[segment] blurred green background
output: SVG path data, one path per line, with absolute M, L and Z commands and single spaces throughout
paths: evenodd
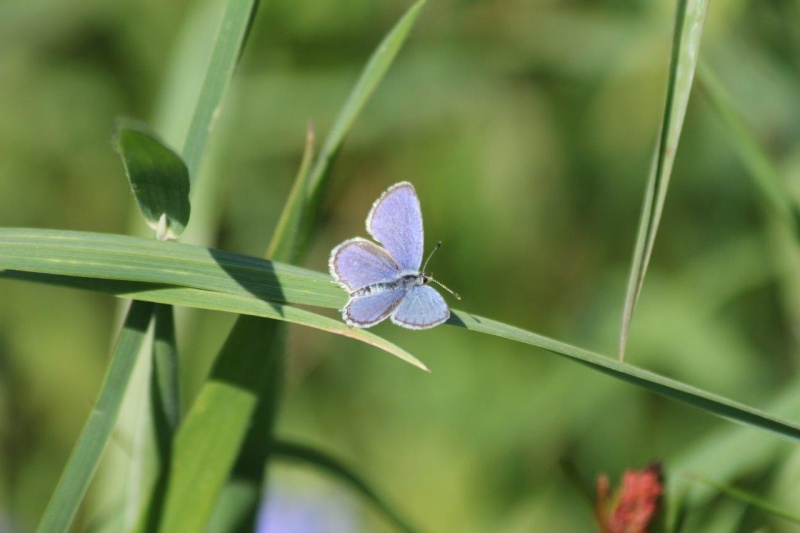
M 445 241 L 429 269 L 464 298 L 453 306 L 613 356 L 645 182 L 662 111 L 675 3 L 650 1 L 430 0 L 404 49 L 353 129 L 338 160 L 306 267 L 326 272 L 328 251 L 342 239 L 364 234 L 364 219 L 373 200 L 394 181 L 411 180 L 420 194 L 428 243 Z M 602 472 L 617 480 L 624 470 L 662 459 L 666 473 L 695 453 L 714 451 L 714 437 L 741 429 L 707 414 L 660 398 L 538 350 L 448 327 L 411 333 L 387 323 L 374 329 L 428 363 L 430 376 L 365 345 L 307 329 L 292 328 L 279 435 L 319 446 L 349 462 L 425 531 L 495 532 L 592 530 L 592 507 L 558 465 L 570 459 L 589 485 Z M 0 225 L 145 234 L 110 138 L 114 118 L 123 115 L 148 121 L 173 142 L 180 110 L 161 103 L 195 96 L 207 51 L 200 46 L 181 58 L 174 52 L 193 35 L 211 44 L 220 7 L 217 2 L 0 1 Z M 632 327 L 627 361 L 759 407 L 767 407 L 780 390 L 800 391 L 797 370 L 800 281 L 796 246 L 764 207 L 723 124 L 699 90 L 693 92 L 655 253 Z M 309 120 L 321 140 L 373 49 L 410 3 L 396 0 L 271 1 L 262 3 L 220 122 L 184 241 L 260 256 L 267 245 L 298 165 Z M 93 294 L 6 281 L 0 284 L 0 531 L 28 531 L 40 517 L 98 390 L 115 332 L 119 301 Z M 711 4 L 701 56 L 719 75 L 753 130 L 795 191 L 800 182 L 800 4 L 790 0 L 733 0 Z M 734 472 L 723 481 L 745 486 L 790 509 L 800 508 L 800 455 L 772 435 L 747 429 L 754 444 L 738 453 L 710 453 L 716 466 Z M 333 505 L 344 517 L 341 531 L 392 531 L 379 516 L 343 486 L 305 468 L 275 463 L 274 494 Z M 222 313 L 182 312 L 180 342 L 185 402 L 191 401 L 234 319 Z M 767 523 L 772 531 L 793 531 L 790 525 L 717 497 L 693 510 L 690 523 L 700 531 L 748 530 Z M 103 519 L 96 489 L 82 518 L 84 528 Z M 110 453 L 125 457 L 127 440 L 123 433 L 113 440 Z M 97 484 L 113 483 L 114 471 L 106 468 Z

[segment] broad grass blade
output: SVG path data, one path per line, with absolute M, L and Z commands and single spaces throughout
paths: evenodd
M 619 359 L 623 359 L 632 317 L 642 286 L 653 248 L 665 201 L 674 160 L 689 98 L 698 58 L 701 38 L 709 0 L 679 0 L 677 9 L 666 95 L 665 108 L 646 191 L 623 311 L 619 348 Z
M 124 395 L 136 362 L 136 358 L 143 342 L 153 313 L 153 304 L 148 302 L 135 301 L 131 305 L 125 322 L 118 338 L 101 391 L 69 459 L 54 493 L 36 530 L 43 533 L 68 531 L 76 515 L 98 465 L 103 452 L 113 431 Z

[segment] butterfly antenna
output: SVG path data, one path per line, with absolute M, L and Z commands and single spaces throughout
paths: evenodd
M 422 272 L 424 273 L 426 271 L 427 265 L 434 253 L 441 247 L 443 241 L 439 241 L 430 253 L 425 262 L 422 268 Z
M 461 300 L 461 296 L 460 295 L 432 277 L 432 275 L 428 275 L 427 277 L 429 281 L 433 281 L 444 289 L 456 298 L 456 299 Z M 439 241 L 433 249 L 426 260 L 423 266 L 422 270 L 423 274 L 426 271 L 427 265 L 433 255 L 442 245 L 442 241 Z
M 452 290 L 437 280 L 429 276 L 428 277 L 429 281 L 431 281 L 435 283 L 440 286 L 452 295 L 458 300 L 461 300 L 461 296 L 456 292 Z

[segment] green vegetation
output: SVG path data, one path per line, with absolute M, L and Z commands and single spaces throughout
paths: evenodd
M 248 531 L 265 519 L 275 524 L 298 514 L 347 531 L 585 531 L 593 529 L 593 480 L 661 461 L 666 484 L 659 527 L 671 531 L 792 531 L 800 502 L 800 378 L 798 374 L 800 299 L 798 236 L 800 6 L 790 1 L 715 3 L 697 0 L 547 4 L 527 2 L 298 2 L 241 0 L 133 4 L 50 2 L 0 5 L 0 390 L 0 530 L 79 531 Z M 449 324 L 423 333 L 403 330 L 387 322 L 367 331 L 347 328 L 336 311 L 346 296 L 327 276 L 327 253 L 343 239 L 364 234 L 364 215 L 381 190 L 400 180 L 413 181 L 421 198 L 428 248 L 445 241 L 430 268 L 463 296 Z

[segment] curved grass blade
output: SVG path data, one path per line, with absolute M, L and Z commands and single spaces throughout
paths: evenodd
M 794 232 L 796 237 L 800 237 L 800 207 L 795 196 L 784 179 L 764 152 L 756 138 L 747 127 L 734 105 L 730 96 L 711 70 L 701 63 L 698 69 L 698 78 L 700 86 L 718 114 L 724 121 L 743 163 L 747 168 L 757 187 L 772 210 L 780 215 Z
M 216 39 L 211 58 L 187 135 L 182 150 L 183 157 L 189 170 L 190 181 L 195 181 L 204 154 L 209 135 L 222 104 L 225 92 L 229 84 L 242 51 L 247 33 L 258 4 L 257 0 L 229 0 Z
M 350 338 L 369 344 L 425 371 L 429 371 L 425 365 L 412 355 L 396 345 L 366 330 L 349 327 L 339 319 L 334 319 L 292 306 L 268 302 L 247 294 L 229 294 L 184 287 L 173 287 L 127 281 L 123 280 L 95 279 L 47 274 L 29 273 L 14 271 L 0 271 L 0 279 L 15 279 L 50 284 L 55 286 L 95 291 L 123 298 L 225 312 L 268 318 L 293 323 Z M 344 303 L 343 297 L 340 303 Z
M 153 312 L 153 303 L 134 301 L 131 306 L 114 350 L 109 367 L 96 403 L 74 448 L 54 493 L 36 530 L 43 533 L 67 531 L 72 523 L 98 465 L 104 449 L 110 437 L 117 419 L 124 395 L 136 362 L 136 357 L 144 340 Z
M 164 144 L 161 140 L 144 125 L 128 119 L 122 119 L 118 121 L 115 137 L 115 147 L 122 159 L 126 174 L 140 210 L 148 226 L 156 232 L 156 238 L 160 240 L 169 240 L 177 238 L 184 230 L 188 222 L 190 214 L 188 169 L 181 158 Z
M 665 201 L 674 160 L 690 94 L 700 46 L 701 37 L 708 6 L 708 0 L 679 0 L 677 10 L 666 96 L 665 108 L 655 154 L 647 185 L 623 312 L 619 346 L 619 359 L 623 359 L 633 312 L 640 293 L 653 248 Z
M 800 516 L 792 513 L 774 504 L 763 498 L 748 491 L 743 490 L 733 486 L 729 486 L 694 474 L 684 474 L 688 479 L 702 483 L 711 487 L 724 494 L 741 502 L 788 521 L 800 524 Z
M 314 156 L 314 132 L 311 124 L 309 124 L 306 137 L 306 142 L 300 166 L 291 191 L 283 210 L 269 246 L 266 253 L 266 257 L 273 260 L 293 263 L 299 254 L 299 240 L 302 223 L 311 223 L 304 220 L 304 213 L 306 209 L 309 174 Z
M 279 458 L 292 460 L 301 462 L 327 472 L 349 484 L 376 507 L 380 512 L 400 530 L 409 533 L 413 533 L 418 530 L 411 526 L 409 521 L 405 519 L 396 511 L 362 478 L 356 474 L 348 467 L 333 457 L 308 446 L 285 441 L 278 441 L 273 444 L 273 454 Z
M 310 175 L 307 190 L 307 202 L 304 211 L 306 219 L 301 227 L 305 233 L 299 246 L 304 246 L 318 208 L 328 177 L 331 165 L 347 134 L 369 98 L 383 78 L 405 41 L 409 33 L 427 0 L 418 0 L 403 16 L 381 42 L 370 58 L 360 77 L 339 114 L 321 149 Z
M 297 267 L 291 267 L 226 253 L 227 264 L 250 265 L 253 275 L 269 276 L 286 267 L 291 274 L 278 276 L 280 288 L 293 297 L 270 300 L 239 287 L 224 283 L 221 278 L 230 276 L 223 268 L 204 274 L 205 278 L 197 280 L 157 268 L 148 283 L 154 283 L 153 279 L 168 278 L 174 281 L 157 283 L 177 286 L 172 288 L 160 288 L 145 284 L 127 284 L 123 282 L 143 280 L 130 278 L 148 277 L 136 271 L 120 269 L 104 273 L 104 279 L 89 279 L 91 273 L 79 278 L 65 278 L 84 288 L 101 291 L 110 290 L 121 296 L 164 303 L 269 317 L 310 326 L 374 343 L 378 337 L 369 337 L 365 331 L 348 328 L 339 320 L 329 319 L 289 306 L 283 306 L 282 302 L 340 308 L 345 296 L 329 282 L 326 276 Z M 562 355 L 604 373 L 725 418 L 775 432 L 794 440 L 800 440 L 800 426 L 750 407 L 633 366 L 511 326 L 454 310 L 450 324 L 528 344 Z M 70 261 L 68 253 L 63 256 L 61 262 L 53 263 L 47 258 L 37 258 L 37 246 L 18 245 L 15 262 L 28 265 L 28 272 L 41 273 L 43 264 L 48 268 L 44 273 L 75 275 L 74 271 L 83 271 L 86 267 L 79 261 Z M 175 265 L 179 263 L 172 254 L 192 256 L 205 268 L 214 264 L 206 248 L 151 241 L 163 251 L 158 260 Z M 124 237 L 102 236 L 107 244 L 151 242 Z M 0 230 L 0 268 L 7 268 L 6 245 L 3 239 L 4 230 Z M 203 280 L 208 282 L 207 290 L 194 290 L 179 288 L 197 284 Z M 22 272 L 6 272 L 3 277 L 36 277 Z M 114 247 L 116 253 L 125 258 L 127 250 Z M 220 286 L 235 290 L 230 292 L 213 292 Z M 63 278 L 49 278 L 54 282 L 65 283 Z M 293 290 L 295 284 L 302 285 L 303 290 Z M 321 292 L 330 291 L 330 296 L 320 297 Z M 117 282 L 109 278 L 121 275 Z M 13 267 L 23 272 L 27 268 Z M 151 268 L 158 262 L 151 261 Z

